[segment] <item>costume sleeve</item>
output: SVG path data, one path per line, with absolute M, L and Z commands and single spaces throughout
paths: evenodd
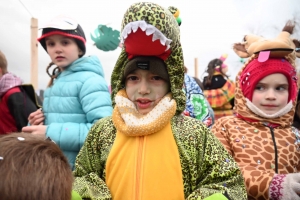
M 198 169 L 197 178 L 199 181 L 196 188 L 194 190 L 188 197 L 187 199 L 203 199 L 208 197 L 216 193 L 222 193 L 227 199 L 236 200 L 243 200 L 247 199 L 247 195 L 246 190 L 241 172 L 237 164 L 220 142 L 212 133 L 210 130 L 206 129 L 204 133 L 201 134 L 203 138 L 199 145 L 199 150 L 200 154 L 197 161 L 198 165 Z
M 108 88 L 103 77 L 99 76 L 95 76 L 97 77 L 92 77 L 85 81 L 81 89 L 78 97 L 81 103 L 82 109 L 85 114 L 86 119 L 86 123 L 66 122 L 68 123 L 52 123 L 48 125 L 46 135 L 48 136 L 58 144 L 62 150 L 67 151 L 79 152 L 86 138 L 88 132 L 94 123 L 98 120 L 104 117 L 112 115 L 112 106 L 110 97 L 110 93 L 108 92 Z
M 8 107 L 11 114 L 14 117 L 16 125 L 18 131 L 21 131 L 23 127 L 28 125 L 28 117 L 30 113 L 35 111 L 37 108 L 33 106 L 32 107 L 32 102 L 27 98 L 24 96 L 22 92 L 18 92 L 11 94 L 8 99 L 7 102 Z
M 100 149 L 102 144 L 100 139 L 101 131 L 103 131 L 103 126 L 101 120 L 93 126 L 89 133 L 85 142 L 76 159 L 74 174 L 75 178 L 73 186 L 73 190 L 77 192 L 83 199 L 102 200 L 107 200 L 112 198 L 111 194 L 105 182 L 101 177 L 103 177 L 103 173 L 105 166 L 105 160 L 101 159 L 103 153 Z
M 268 171 L 260 170 L 257 168 L 243 161 L 243 159 L 238 159 L 237 161 L 243 175 L 245 181 L 247 192 L 249 196 L 255 199 L 269 199 L 269 189 L 268 189 L 271 183 L 272 179 L 275 174 L 273 171 Z M 226 118 L 220 118 L 215 124 L 212 129 L 212 131 L 216 136 L 231 155 L 235 158 L 235 155 L 233 147 L 230 142 L 230 141 L 235 138 L 230 138 L 230 136 L 226 127 L 225 126 L 226 122 Z M 263 189 L 258 189 L 261 188 Z

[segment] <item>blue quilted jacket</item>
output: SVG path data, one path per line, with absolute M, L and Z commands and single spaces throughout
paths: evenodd
M 88 132 L 92 125 L 98 120 L 107 116 L 111 116 L 112 112 L 112 106 L 107 84 L 104 78 L 104 73 L 99 60 L 96 56 L 91 56 L 89 57 L 82 57 L 73 62 L 70 66 L 60 73 L 54 81 L 53 85 L 45 90 L 43 106 L 43 110 L 45 117 L 45 125 L 47 125 L 47 129 L 46 136 L 48 136 L 58 144 L 67 157 L 73 170 L 75 159 L 85 140 Z

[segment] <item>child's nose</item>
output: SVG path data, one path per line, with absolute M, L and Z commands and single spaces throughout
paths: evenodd
M 141 81 L 139 91 L 140 94 L 145 95 L 143 94 L 147 94 L 151 91 L 150 90 L 146 81 Z
M 55 52 L 58 53 L 62 52 L 61 46 L 59 45 L 55 45 L 54 49 L 55 47 Z
M 276 99 L 275 91 L 271 89 L 270 89 L 268 90 L 267 91 L 266 98 L 269 99 Z

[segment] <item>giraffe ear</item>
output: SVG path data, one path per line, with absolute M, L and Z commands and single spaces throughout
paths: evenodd
M 233 45 L 233 49 L 234 51 L 239 57 L 244 58 L 248 58 L 249 56 L 249 55 L 245 47 L 245 44 L 241 43 L 234 43 Z
M 300 41 L 296 39 L 293 39 L 292 41 L 295 46 L 295 53 L 298 58 L 300 58 Z
M 234 43 L 233 48 L 234 52 L 240 57 L 243 58 L 247 58 L 253 55 L 253 49 L 256 45 L 254 44 L 259 41 L 263 40 L 263 38 L 259 36 L 248 34 L 250 35 L 245 35 L 242 42 L 236 43 Z

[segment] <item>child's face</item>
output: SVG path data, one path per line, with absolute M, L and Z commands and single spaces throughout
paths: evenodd
M 276 74 L 272 74 L 267 76 L 259 81 L 255 88 L 252 99 L 252 103 L 261 110 L 267 114 L 273 114 L 277 112 L 285 106 L 287 105 L 288 101 L 288 95 L 289 97 L 288 89 L 289 87 L 287 79 L 283 74 L 277 73 Z
M 170 87 L 169 83 L 157 75 L 152 73 L 148 70 L 137 69 L 131 73 L 127 76 L 125 84 L 126 92 L 129 98 L 135 105 L 139 113 L 144 114 L 149 113 L 158 103 L 169 91 Z
M 53 35 L 51 36 L 50 36 L 45 39 L 47 51 L 53 63 L 58 66 L 62 71 L 64 69 L 63 68 L 68 66 L 73 62 L 78 59 L 82 52 L 77 45 L 74 38 L 67 37 L 60 35 Z

